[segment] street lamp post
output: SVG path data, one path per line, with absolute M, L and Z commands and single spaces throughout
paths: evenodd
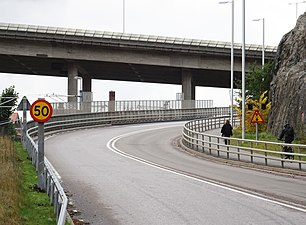
M 243 0 L 242 3 L 242 139 L 245 139 L 245 0 Z
M 83 94 L 82 91 L 83 93 L 82 88 L 82 81 L 83 83 L 82 77 L 76 76 L 73 78 L 76 79 L 78 81 L 79 79 L 80 81 L 80 86 L 79 91 L 78 89 L 77 92 L 78 94 L 79 92 L 79 96 L 76 97 L 80 97 L 80 102 L 84 101 L 83 100 L 82 96 L 83 98 Z M 77 81 L 77 86 L 77 90 L 78 88 L 78 86 L 79 86 Z
M 292 2 L 288 4 L 291 5 L 295 4 L 296 10 L 296 20 L 298 17 L 298 4 L 306 3 L 306 1 L 301 1 L 297 2 Z
M 77 99 L 76 104 L 77 102 L 76 109 L 82 110 L 83 101 L 83 97 L 82 84 L 83 80 L 82 77 L 76 76 L 73 78 L 77 80 L 77 89 L 78 89 L 78 80 L 80 80 L 80 86 L 79 90 L 76 90 L 78 91 L 76 92 L 80 94 L 78 96 L 77 94 Z M 78 102 L 78 98 L 79 96 L 80 100 Z
M 263 36 L 262 41 L 262 68 L 264 67 L 265 61 L 265 55 L 264 57 L 265 53 L 265 18 L 260 18 L 262 19 L 255 19 L 252 21 L 262 21 Z
M 230 3 L 232 4 L 232 8 L 231 17 L 232 15 L 231 22 L 231 29 L 232 27 L 231 34 L 231 110 L 230 114 L 231 118 L 231 124 L 233 124 L 233 91 L 234 73 L 234 0 L 230 1 L 227 1 L 219 2 L 219 4 L 225 4 Z
M 123 33 L 125 33 L 125 0 L 123 0 Z

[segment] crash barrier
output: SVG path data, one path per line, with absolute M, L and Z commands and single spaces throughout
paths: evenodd
M 56 173 L 52 166 L 46 157 L 44 159 L 44 178 L 43 178 L 45 190 L 50 198 L 50 202 L 54 207 L 54 212 L 56 216 L 57 221 L 57 225 L 64 225 L 66 220 L 66 212 L 68 201 L 67 197 L 56 175 Z M 35 165 L 36 171 L 38 170 L 38 147 L 36 142 L 34 141 L 33 136 L 31 137 L 28 132 L 23 139 L 23 144 L 27 151 L 29 156 L 32 160 L 32 164 Z
M 125 111 L 162 110 L 188 109 L 194 109 L 213 108 L 213 100 L 134 100 L 132 101 L 91 101 L 87 102 L 83 101 L 75 102 L 63 102 L 51 103 L 53 110 L 53 115 L 62 115 L 84 113 L 112 112 Z
M 184 126 L 182 133 L 182 142 L 184 146 L 190 149 L 223 158 L 231 159 L 259 164 L 292 169 L 306 170 L 306 145 L 292 144 L 288 144 L 255 140 L 222 137 L 219 135 L 208 134 L 206 131 L 214 129 L 221 128 L 227 119 L 230 119 L 227 117 L 217 117 L 213 118 L 206 118 L 198 120 L 194 120 L 187 122 Z M 289 146 L 293 149 L 293 153 L 288 152 L 284 152 L 284 146 Z M 230 145 L 225 145 L 224 140 L 229 140 Z
M 45 133 L 56 132 L 64 131 L 77 128 L 92 127 L 110 125 L 132 124 L 135 123 L 156 122 L 173 121 L 186 120 L 190 120 L 200 118 L 206 118 L 219 116 L 226 115 L 230 115 L 230 109 L 227 107 L 214 107 L 216 108 L 198 109 L 190 109 L 168 110 L 153 110 L 131 111 L 110 112 L 94 113 L 88 113 L 68 115 L 52 116 L 45 124 Z M 28 132 L 30 136 L 36 135 L 38 129 L 37 122 L 33 121 L 28 124 Z
M 153 110 L 131 111 L 112 112 L 92 113 L 87 113 L 56 116 L 52 116 L 44 125 L 44 131 L 46 135 L 50 135 L 54 133 L 84 128 L 89 128 L 112 125 L 127 124 L 153 122 L 188 120 L 198 118 L 205 118 L 229 115 L 230 113 L 230 108 L 226 107 L 220 107 L 218 108 L 194 109 L 166 110 Z M 45 157 L 45 169 L 44 178 L 45 186 L 51 202 L 54 206 L 57 221 L 57 225 L 64 225 L 66 217 L 67 199 L 66 195 L 49 161 Z M 34 121 L 27 122 L 27 131 L 25 135 L 23 135 L 23 143 L 28 152 L 33 164 L 36 166 L 36 171 L 38 168 L 38 148 L 37 143 L 38 127 L 38 123 Z

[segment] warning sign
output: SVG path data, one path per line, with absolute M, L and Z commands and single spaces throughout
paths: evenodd
M 264 120 L 260 112 L 258 111 L 260 110 L 255 110 L 252 117 L 251 122 L 252 123 L 264 123 Z

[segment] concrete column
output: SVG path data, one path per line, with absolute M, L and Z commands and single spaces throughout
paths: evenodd
M 93 94 L 91 89 L 92 87 L 91 81 L 92 81 L 90 77 L 88 75 L 84 75 L 83 79 L 82 80 L 82 101 L 85 102 L 91 102 L 93 99 Z
M 81 79 L 82 83 L 81 87 L 82 87 L 81 93 L 80 93 L 82 97 L 81 98 L 81 108 L 83 112 L 91 112 L 91 103 L 93 100 L 93 95 L 91 89 L 91 80 L 90 76 L 86 75 L 83 75 L 83 78 Z
M 195 84 L 194 84 L 192 75 L 191 70 L 187 69 L 182 69 L 182 85 L 183 101 L 184 99 L 182 106 L 184 108 L 194 108 L 195 92 Z
M 83 91 L 86 92 L 91 92 L 92 85 L 91 82 L 91 78 L 87 75 L 88 76 L 84 75 L 82 80 L 83 84 L 82 83 Z
M 114 112 L 115 110 L 115 91 L 109 91 L 109 98 L 108 111 L 110 112 Z
M 72 102 L 76 103 L 77 102 L 77 98 L 76 96 L 78 95 L 77 90 L 77 79 L 74 78 L 78 76 L 78 70 L 76 65 L 74 64 L 68 64 L 68 102 Z

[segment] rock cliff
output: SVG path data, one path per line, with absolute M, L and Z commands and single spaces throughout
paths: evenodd
M 272 103 L 272 106 L 269 117 L 268 128 L 274 134 L 278 135 L 285 123 L 290 123 L 295 129 L 297 136 L 305 135 L 306 121 L 306 44 L 306 12 L 298 18 L 295 28 L 283 36 L 278 47 L 275 60 L 275 66 L 272 80 L 270 88 L 270 99 Z

